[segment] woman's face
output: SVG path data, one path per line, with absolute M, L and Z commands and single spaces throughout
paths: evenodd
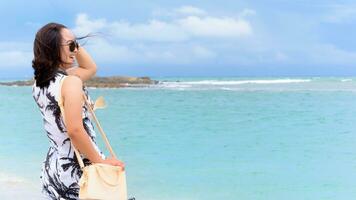
M 63 68 L 67 69 L 73 67 L 73 66 L 75 62 L 75 56 L 78 50 L 77 48 L 72 52 L 70 51 L 69 44 L 76 39 L 75 38 L 74 34 L 69 30 L 70 29 L 64 28 L 60 31 L 61 37 L 62 35 L 61 52 L 61 61 L 64 63 L 60 66 Z

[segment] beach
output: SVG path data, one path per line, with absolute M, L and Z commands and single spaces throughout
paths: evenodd
M 89 88 L 89 93 L 93 99 L 103 95 L 108 105 L 106 109 L 95 111 L 118 156 L 126 163 L 128 191 L 129 197 L 133 196 L 137 199 L 176 200 L 180 199 L 189 200 L 244 199 L 263 200 L 267 199 L 280 200 L 351 199 L 355 196 L 356 142 L 356 78 L 350 77 L 264 77 L 260 78 L 222 77 L 153 77 L 159 84 L 137 88 Z M 45 133 L 39 111 L 31 95 L 31 87 L 0 86 L 0 108 L 1 134 L 3 138 L 0 142 L 0 200 L 19 199 L 40 199 L 40 168 L 48 147 L 48 139 Z M 99 145 L 104 150 L 103 143 L 97 130 Z
M 23 199 L 36 200 L 41 199 L 41 194 L 38 192 L 40 187 L 39 183 L 27 180 L 22 177 L 17 177 L 16 175 L 3 173 L 1 174 L 0 175 L 0 195 L 1 199 Z

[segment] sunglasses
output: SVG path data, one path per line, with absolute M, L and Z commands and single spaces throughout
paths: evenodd
M 74 52 L 76 48 L 77 50 L 79 47 L 79 45 L 77 41 L 76 40 L 72 40 L 67 44 L 69 47 L 70 52 Z

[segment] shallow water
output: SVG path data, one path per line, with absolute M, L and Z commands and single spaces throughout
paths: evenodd
M 356 116 L 356 78 L 217 78 L 161 78 L 161 85 L 145 88 L 107 89 L 90 89 L 90 94 L 93 98 L 103 95 L 108 103 L 108 108 L 96 112 L 115 150 L 127 166 L 127 173 L 129 194 L 137 199 L 252 199 L 296 200 L 303 199 L 353 199 L 356 194 L 356 144 Z M 1 128 L 0 132 L 4 139 L 0 143 L 0 199 L 11 199 L 13 194 L 36 198 L 40 194 L 39 183 L 40 166 L 49 145 L 44 131 L 40 114 L 32 97 L 30 87 L 12 87 L 0 86 L 0 113 Z M 18 190 L 25 191 L 20 193 L 14 192 Z

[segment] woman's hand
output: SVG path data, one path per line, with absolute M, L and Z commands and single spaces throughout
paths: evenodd
M 78 65 L 78 67 L 73 67 L 69 69 L 66 70 L 66 71 L 69 75 L 73 75 L 77 76 L 84 82 L 88 80 L 93 77 L 96 73 L 97 69 L 97 67 L 94 61 L 89 54 L 84 48 L 80 46 L 78 50 L 76 50 L 76 54 L 75 55 Z
M 117 159 L 110 157 L 109 158 L 105 158 L 107 159 L 101 161 L 100 163 L 107 164 L 115 166 L 119 166 L 120 167 L 124 170 L 125 168 L 125 164 L 121 161 Z

